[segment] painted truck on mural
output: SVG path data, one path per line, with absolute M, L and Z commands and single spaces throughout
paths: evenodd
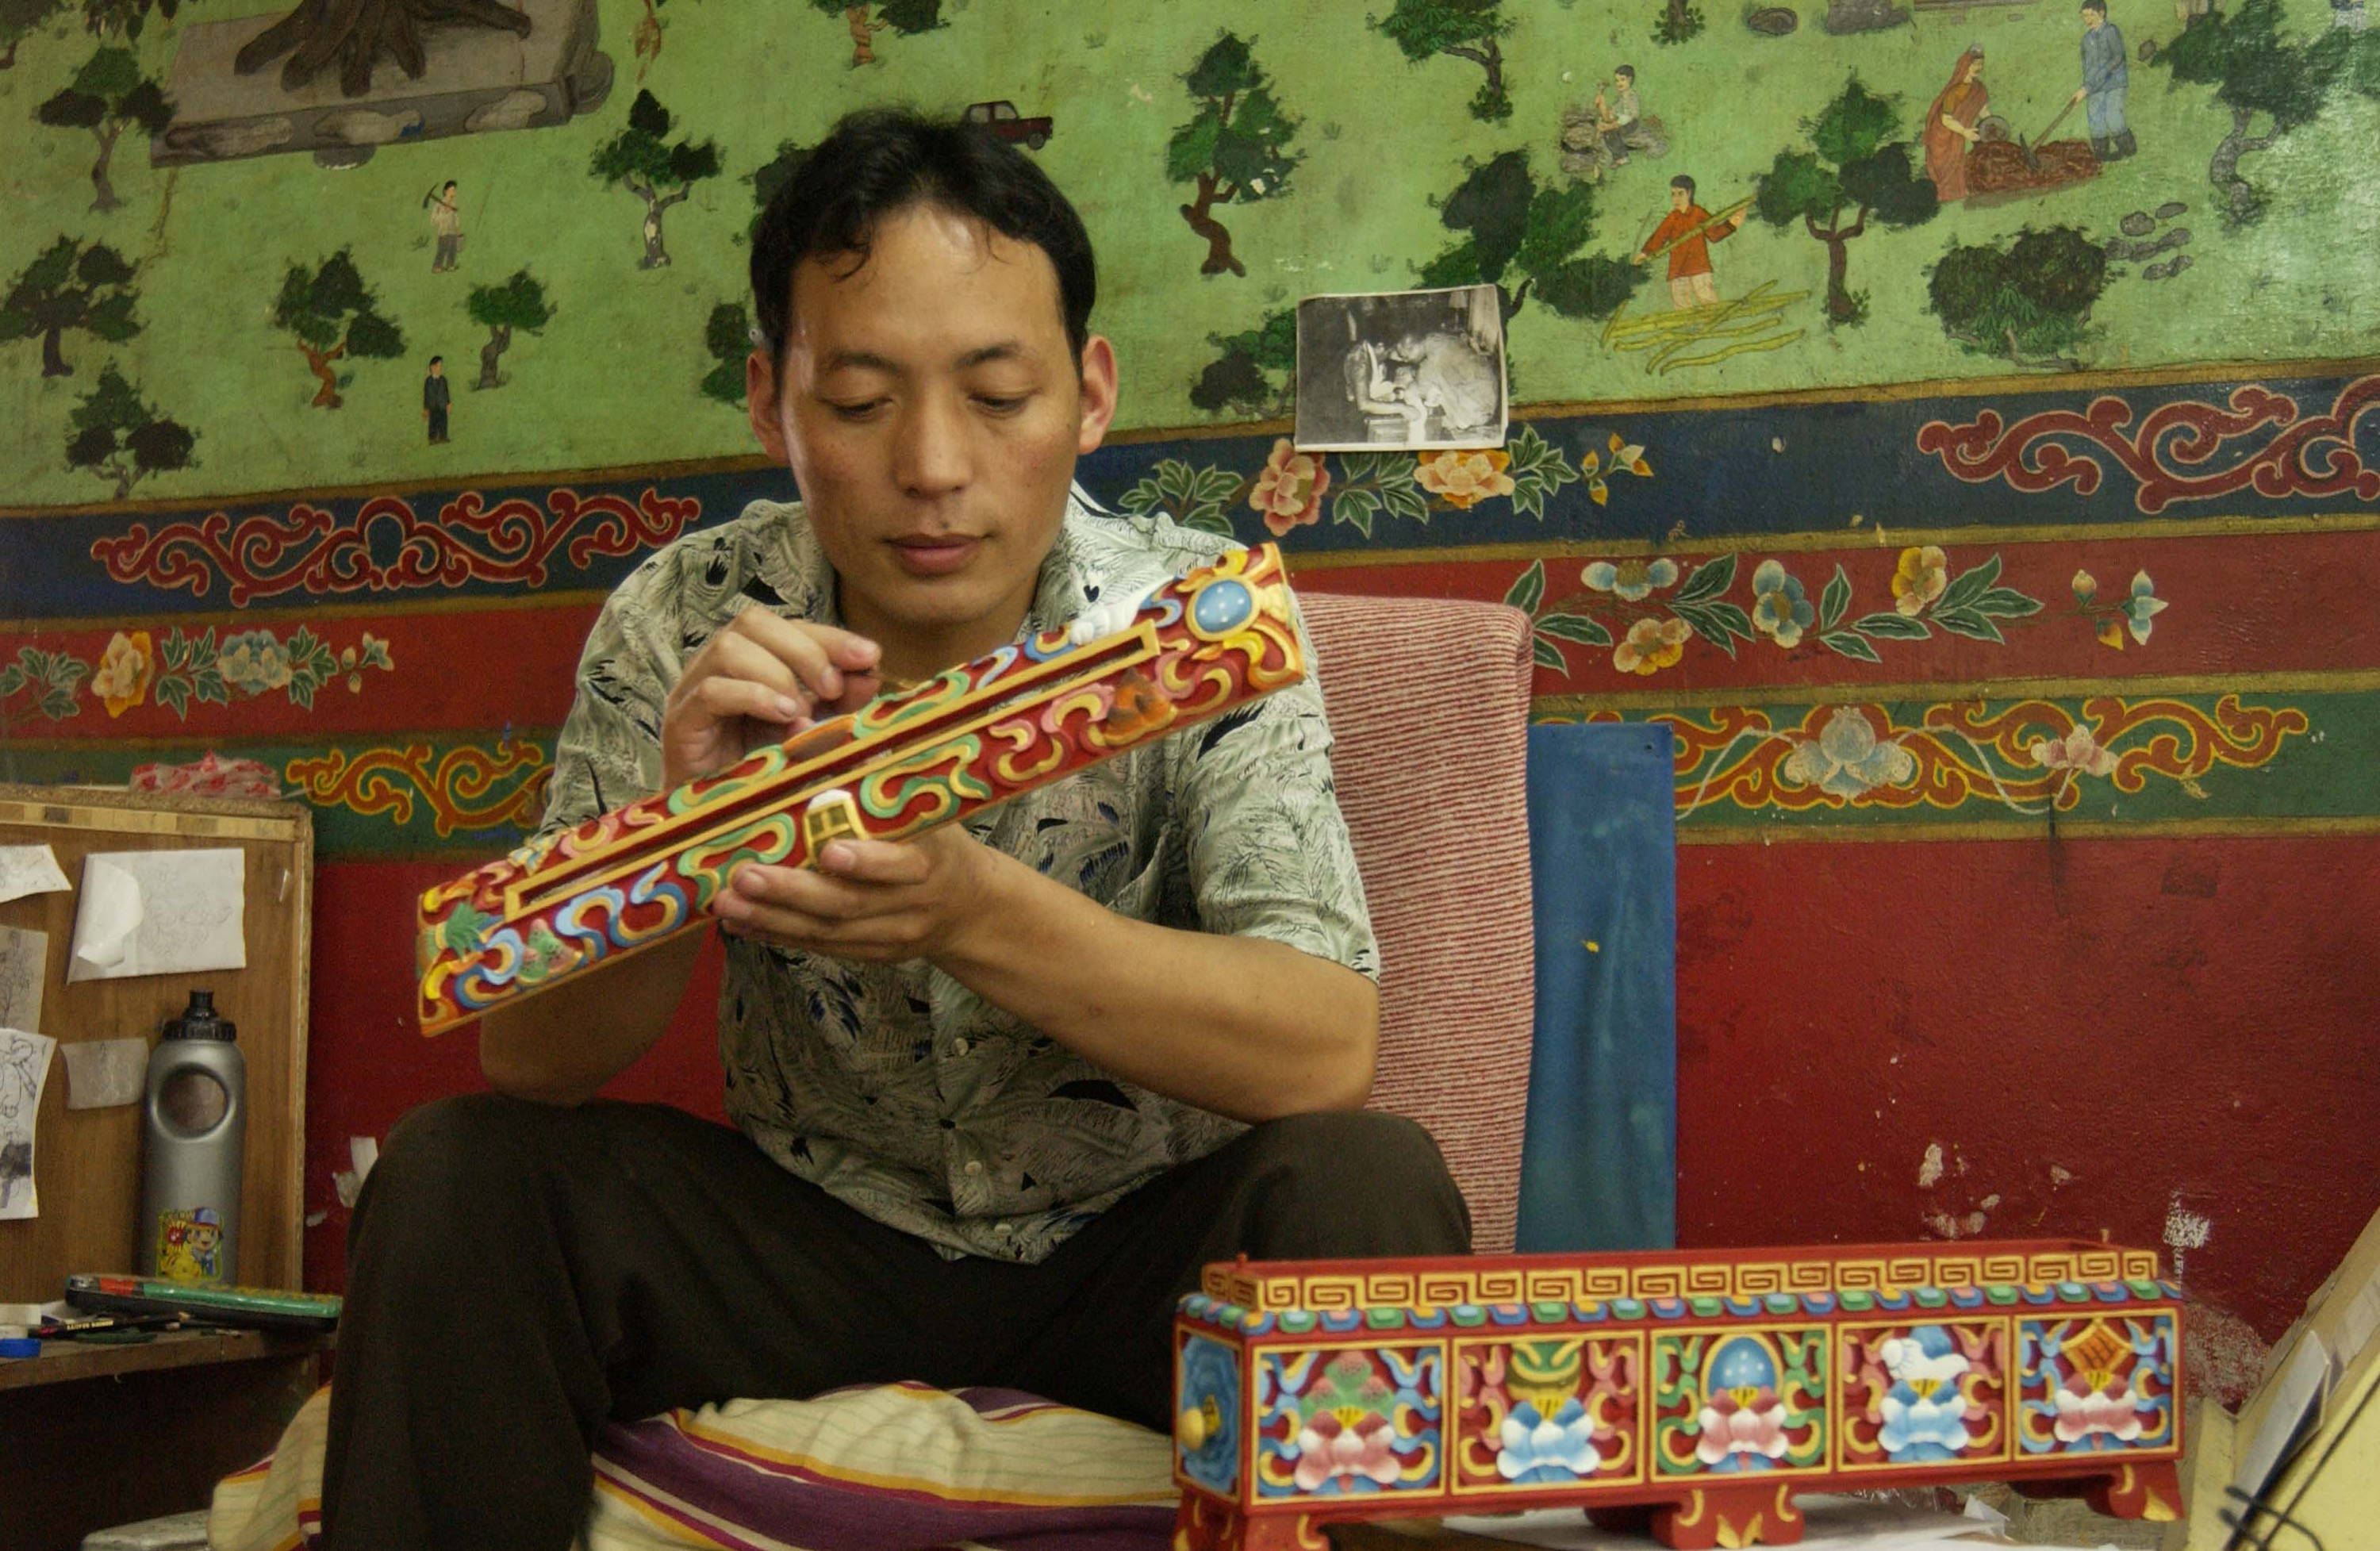
M 2114 1516 L 2172 1521 L 2180 1512 L 2181 1308 L 2154 1254 L 2082 1242 L 2016 1242 L 1393 1260 L 1211 1265 L 1176 1318 L 1175 1479 L 1183 1490 L 1177 1551 L 1312 1551 L 1329 1522 L 1580 1505 L 1599 1526 L 1646 1528 L 1673 1548 L 1791 1543 L 1802 1535 L 1797 1492 L 2007 1479 L 2029 1496 L 2080 1496 Z

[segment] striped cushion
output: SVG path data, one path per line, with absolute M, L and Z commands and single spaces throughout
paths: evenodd
M 1534 945 L 1526 798 L 1526 750 L 1532 659 L 1527 617 L 1509 607 L 1465 601 L 1330 595 L 1302 582 L 1300 595 L 1334 737 L 1333 767 L 1380 944 L 1383 967 L 1382 1047 L 1372 1104 L 1421 1121 L 1436 1137 L 1472 1209 L 1475 1251 L 1505 1254 L 1513 1246 L 1534 1016 Z
M 720 1546 L 768 1551 L 903 1551 L 996 1543 L 1003 1551 L 1167 1551 L 1177 1501 L 1167 1439 L 1139 1426 L 1002 1390 L 946 1391 L 902 1384 L 842 1390 L 807 1401 L 741 1400 L 606 1427 L 594 1458 L 596 1487 L 582 1543 L 587 1551 L 638 1551 Z M 329 1391 L 322 1390 L 300 1411 L 272 1458 L 219 1484 L 208 1524 L 213 1551 L 294 1551 L 316 1544 Z

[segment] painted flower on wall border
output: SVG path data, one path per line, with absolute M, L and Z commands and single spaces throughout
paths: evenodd
M 2154 585 L 2148 574 L 2143 570 L 2137 573 L 2131 582 L 2129 599 L 2119 607 L 2133 642 L 2145 645 L 2150 638 L 2154 616 L 2169 606 L 2167 601 L 2155 596 Z
M 1947 554 L 1939 546 L 1905 547 L 1900 552 L 1890 588 L 1899 614 L 1913 618 L 1942 595 L 1949 585 Z
M 1619 671 L 1647 676 L 1680 660 L 1693 629 L 1685 621 L 1675 617 L 1663 619 L 1641 619 L 1635 622 L 1614 649 L 1613 663 Z
M 2046 769 L 2070 769 L 2095 776 L 2107 776 L 2117 766 L 2117 757 L 2113 752 L 2097 744 L 2089 728 L 2078 724 L 2062 739 L 2038 739 L 2028 746 L 2034 762 Z
M 1483 500 L 1513 495 L 1516 484 L 1506 471 L 1511 462 L 1510 454 L 1502 449 L 1444 451 L 1420 454 L 1417 458 L 1417 480 L 1423 489 L 1458 509 L 1467 509 Z
M 1781 764 L 1780 773 L 1790 781 L 1817 788 L 1846 800 L 1855 799 L 1875 789 L 1904 782 L 1915 773 L 1916 757 L 1895 742 L 1878 739 L 1870 720 L 1856 707 L 1838 706 L 1817 736 L 1800 742 Z
M 225 684 L 252 697 L 286 686 L 292 680 L 293 669 L 289 654 L 283 643 L 270 630 L 258 630 L 225 637 L 219 650 L 218 668 Z
M 103 700 L 111 719 L 145 700 L 155 671 L 152 638 L 148 631 L 117 632 L 113 635 L 90 681 L 90 690 Z
M 1815 622 L 1816 615 L 1801 582 L 1790 575 L 1781 563 L 1774 559 L 1762 562 L 1754 573 L 1753 585 L 1755 600 L 1751 615 L 1754 625 L 1785 649 L 1799 645 L 1804 630 Z
M 1588 563 L 1581 572 L 1581 581 L 1590 589 L 1611 594 L 1625 601 L 1637 601 L 1675 584 L 1680 574 L 1676 562 L 1667 558 L 1650 560 L 1628 559 L 1617 563 L 1599 561 Z
M 1323 456 L 1295 452 L 1289 439 L 1277 439 L 1262 471 L 1258 475 L 1247 501 L 1251 508 L 1261 514 L 1268 529 L 1277 537 L 1286 534 L 1292 527 L 1318 523 L 1322 510 L 1322 498 L 1331 480 Z

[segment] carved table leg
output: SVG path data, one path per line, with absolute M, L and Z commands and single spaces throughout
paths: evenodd
M 2177 1465 L 2170 1460 L 2124 1462 L 2099 1475 L 2023 1480 L 2013 1484 L 2021 1496 L 2038 1499 L 2082 1496 L 2095 1511 L 2111 1517 L 2166 1522 L 2178 1521 L 2183 1515 Z
M 1327 1542 L 1319 1526 L 1311 1517 L 1298 1513 L 1252 1516 L 1193 1492 L 1184 1492 L 1179 1510 L 1172 1551 L 1327 1551 Z
M 1791 1483 L 1779 1482 L 1697 1487 L 1682 1501 L 1656 1507 L 1651 1522 L 1652 1534 L 1664 1545 L 1684 1551 L 1796 1544 L 1802 1539 L 1804 1519 L 1792 1501 Z

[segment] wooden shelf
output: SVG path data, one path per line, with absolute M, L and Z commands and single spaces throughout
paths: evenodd
M 41 1357 L 0 1362 L 0 1391 L 83 1379 L 327 1351 L 335 1347 L 334 1332 L 240 1330 L 237 1331 L 164 1332 L 148 1343 L 115 1344 L 68 1340 L 46 1341 Z

